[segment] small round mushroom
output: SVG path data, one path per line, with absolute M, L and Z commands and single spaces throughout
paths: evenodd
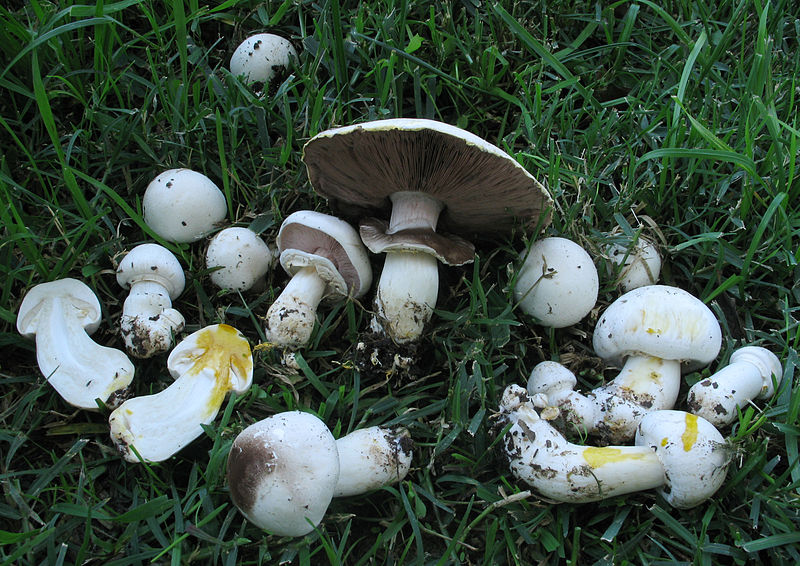
M 607 254 L 613 265 L 617 266 L 619 273 L 617 277 L 617 282 L 625 292 L 644 286 L 655 284 L 658 280 L 661 268 L 661 257 L 655 245 L 646 238 L 639 236 L 635 243 L 627 246 L 617 242 L 608 247 Z
M 188 169 L 172 169 L 160 173 L 146 188 L 142 203 L 145 223 L 157 234 L 168 241 L 179 243 L 188 243 L 200 240 L 212 231 L 218 225 L 223 222 L 227 214 L 226 199 L 221 190 L 206 176 L 201 173 Z
M 157 244 L 147 243 L 136 246 L 127 253 L 118 266 L 116 276 L 119 285 L 130 291 L 123 305 L 120 327 L 127 351 L 132 355 L 139 358 L 147 358 L 170 349 L 174 340 L 174 336 L 182 330 L 185 324 L 185 320 L 181 313 L 172 307 L 172 302 L 184 291 L 185 281 L 184 274 L 179 261 L 169 250 Z
M 218 287 L 225 290 L 246 291 L 252 288 L 259 289 L 263 287 L 263 278 L 271 267 L 273 256 L 269 246 L 253 231 L 244 227 L 229 227 L 216 234 L 209 243 L 206 253 L 206 267 L 213 270 L 210 275 L 211 281 Z
M 235 49 L 230 61 L 230 72 L 235 76 L 244 76 L 246 83 L 263 82 L 267 83 L 276 75 L 276 68 L 287 68 L 294 62 L 298 61 L 298 55 L 291 42 L 284 38 L 270 33 L 260 33 L 247 38 Z
M 110 436 L 124 460 L 135 463 L 140 461 L 159 462 L 170 457 L 203 434 L 203 426 L 213 422 L 228 391 L 243 393 L 251 386 L 253 374 L 253 360 L 248 340 L 236 329 L 226 324 L 215 324 L 203 328 L 189 335 L 174 348 L 168 357 L 167 366 L 175 381 L 167 388 L 155 394 L 135 397 L 127 400 L 109 415 Z
M 525 390 L 517 385 L 511 385 L 504 392 L 500 406 L 501 414 L 511 425 L 504 437 L 504 448 L 512 473 L 545 497 L 557 501 L 580 503 L 656 488 L 670 505 L 682 509 L 694 507 L 712 496 L 724 481 L 729 460 L 729 450 L 722 436 L 715 427 L 700 417 L 679 411 L 657 411 L 646 414 L 637 428 L 635 446 L 614 446 L 598 447 L 578 445 L 568 442 L 564 436 L 539 416 Z
M 731 356 L 729 364 L 709 377 L 698 382 L 688 392 L 688 406 L 691 412 L 701 416 L 717 426 L 728 425 L 736 419 L 738 410 L 754 399 L 769 399 L 775 394 L 775 383 L 779 384 L 782 378 L 782 366 L 776 355 L 764 348 L 756 346 L 746 346 L 735 351 Z
M 230 451 L 226 468 L 232 501 L 249 521 L 270 533 L 283 536 L 302 536 L 312 531 L 321 521 L 333 496 L 357 495 L 400 481 L 405 477 L 411 462 L 411 442 L 406 430 L 375 427 L 354 431 L 336 441 L 322 421 L 309 413 L 291 411 L 277 414 L 250 425 L 236 437 Z
M 515 300 L 523 311 L 532 316 L 542 325 L 555 328 L 562 328 L 576 324 L 589 313 L 596 303 L 599 287 L 598 273 L 590 256 L 580 245 L 568 239 L 559 237 L 548 237 L 537 241 L 530 247 L 518 272 L 514 288 Z
M 373 324 L 399 343 L 410 342 L 419 338 L 426 323 L 430 320 L 438 295 L 438 263 L 461 266 L 474 260 L 474 247 L 464 238 L 446 234 L 446 230 L 467 235 L 507 232 L 518 219 L 524 224 L 544 226 L 548 223 L 551 200 L 543 186 L 509 155 L 481 138 L 459 128 L 431 120 L 413 119 L 393 119 L 376 121 L 324 131 L 305 144 L 303 157 L 312 187 L 343 214 L 360 220 L 360 233 L 365 245 L 374 253 L 386 253 L 386 260 L 377 289 L 375 301 L 376 319 Z M 388 220 L 366 217 L 368 213 L 390 216 Z
M 321 301 L 340 301 L 348 297 L 360 297 L 369 289 L 372 279 L 372 274 L 367 253 L 354 229 L 347 222 L 326 214 L 312 211 L 298 211 L 287 217 L 282 224 L 277 239 L 281 265 L 291 278 L 281 294 L 269 308 L 266 317 L 266 336 L 270 342 L 286 348 L 300 348 L 308 343 L 315 323 L 317 308 Z

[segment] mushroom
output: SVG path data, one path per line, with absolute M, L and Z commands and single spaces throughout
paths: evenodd
M 157 244 L 147 243 L 136 246 L 125 256 L 117 267 L 116 276 L 118 284 L 130 292 L 123 305 L 120 327 L 127 351 L 138 358 L 147 358 L 170 349 L 175 335 L 183 329 L 185 320 L 181 313 L 172 307 L 172 302 L 183 292 L 185 284 L 184 274 L 178 259 L 167 249 Z
M 216 234 L 209 243 L 206 253 L 206 266 L 213 270 L 210 275 L 211 281 L 218 287 L 225 290 L 246 291 L 252 288 L 260 289 L 263 285 L 263 278 L 270 268 L 273 257 L 269 246 L 253 231 L 244 227 L 229 227 Z
M 721 330 L 715 316 L 704 303 L 682 289 L 667 286 L 653 285 L 639 288 L 622 295 L 606 309 L 594 331 L 593 346 L 597 355 L 611 363 L 625 362 L 615 379 L 584 396 L 573 391 L 576 381 L 574 377 L 565 376 L 564 370 L 553 371 L 551 365 L 534 368 L 527 387 L 531 394 L 542 394 L 546 400 L 537 401 L 552 409 L 545 413 L 548 418 L 563 417 L 565 421 L 588 433 L 600 434 L 610 442 L 623 442 L 633 437 L 638 423 L 647 412 L 672 408 L 677 398 L 681 383 L 681 369 L 696 369 L 711 362 L 717 355 L 721 346 Z
M 170 169 L 159 174 L 147 187 L 142 201 L 144 221 L 159 236 L 169 241 L 179 243 L 190 243 L 202 239 L 224 220 L 227 214 L 227 208 L 225 196 L 209 178 L 201 173 L 188 169 Z
M 532 402 L 523 388 L 512 384 L 504 391 L 500 408 L 502 416 L 511 424 L 504 437 L 504 450 L 514 476 L 524 481 L 546 498 L 563 502 L 582 503 L 655 488 L 671 506 L 681 509 L 695 507 L 710 497 L 718 490 L 725 478 L 730 455 L 728 447 L 719 431 L 705 419 L 682 411 L 666 410 L 650 412 L 642 419 L 637 428 L 634 446 L 614 446 L 598 447 L 578 445 L 568 442 L 564 436 L 538 415 Z
M 514 287 L 515 300 L 523 311 L 532 316 L 542 325 L 555 328 L 562 328 L 576 324 L 589 313 L 596 303 L 599 287 L 598 273 L 590 256 L 580 245 L 568 239 L 559 237 L 548 237 L 535 242 L 524 257 L 523 263 L 519 269 Z
M 253 364 L 251 351 L 248 341 L 237 329 L 225 324 L 214 324 L 196 331 L 180 342 L 171 352 L 167 361 L 168 370 L 175 380 L 169 387 L 155 394 L 130 398 L 109 415 L 110 437 L 126 461 L 133 462 L 143 461 L 156 462 L 164 460 L 176 453 L 203 433 L 203 426 L 214 421 L 227 392 L 244 393 L 252 384 Z
M 438 261 L 448 265 L 462 265 L 473 261 L 474 249 L 471 243 L 459 237 L 436 232 L 440 224 L 449 230 L 465 234 L 482 233 L 499 233 L 510 230 L 516 218 L 530 224 L 548 224 L 551 200 L 543 186 L 509 155 L 481 138 L 459 128 L 431 120 L 413 119 L 395 119 L 377 121 L 320 132 L 305 145 L 303 157 L 312 186 L 344 214 L 361 218 L 360 233 L 365 245 L 374 253 L 387 253 L 376 294 L 374 327 L 382 330 L 398 343 L 416 341 L 431 317 L 438 295 Z M 383 213 L 391 210 L 389 222 L 373 218 L 364 218 L 366 211 Z
M 124 352 L 97 344 L 89 337 L 98 329 L 101 319 L 101 306 L 97 297 L 87 285 L 75 279 L 67 278 L 35 285 L 25 295 L 18 311 L 17 329 L 23 337 L 35 339 L 37 361 L 42 374 L 68 404 L 84 409 L 98 410 L 98 401 L 113 407 L 123 396 L 134 375 L 134 366 Z
M 318 306 L 322 300 L 332 302 L 363 295 L 371 286 L 372 274 L 367 254 L 356 231 L 347 222 L 326 214 L 312 211 L 298 211 L 287 217 L 282 224 L 277 237 L 277 246 L 280 252 L 280 264 L 292 278 L 266 313 L 266 337 L 270 342 L 288 348 L 298 348 L 308 343 L 314 326 Z
M 777 356 L 765 348 L 754 346 L 746 346 L 735 351 L 730 358 L 730 363 L 709 377 L 698 382 L 690 388 L 688 396 L 688 406 L 691 412 L 701 416 L 717 426 L 728 425 L 736 419 L 738 409 L 755 399 L 769 399 L 774 395 L 775 387 L 782 380 L 782 366 Z
M 312 531 L 321 521 L 333 497 L 360 494 L 403 479 L 411 462 L 410 443 L 406 430 L 390 431 L 377 427 L 356 431 L 336 440 L 322 421 L 314 415 L 299 411 L 290 411 L 271 416 L 246 427 L 234 440 L 228 459 L 227 474 L 231 497 L 235 505 L 250 522 L 272 534 L 284 536 L 302 536 Z
M 659 278 L 661 266 L 661 258 L 655 245 L 646 238 L 639 236 L 635 242 L 628 246 L 618 243 L 610 245 L 607 250 L 607 254 L 611 261 L 619 270 L 617 282 L 625 292 L 644 286 L 655 284 Z
M 260 33 L 247 38 L 235 49 L 230 61 L 230 72 L 235 76 L 243 76 L 247 83 L 263 82 L 268 83 L 276 73 L 276 68 L 288 68 L 292 62 L 296 62 L 298 58 L 297 52 L 288 40 L 279 36 L 268 33 Z

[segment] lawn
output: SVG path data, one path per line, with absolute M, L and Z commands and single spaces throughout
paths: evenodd
M 123 0 L 87 4 L 32 0 L 0 6 L 0 479 L 0 559 L 3 564 L 653 564 L 800 564 L 798 335 L 800 211 L 800 8 L 791 0 L 562 2 L 265 1 Z M 541 182 L 553 198 L 552 223 L 540 233 L 522 226 L 499 236 L 475 239 L 475 261 L 460 267 L 439 267 L 439 304 L 421 339 L 409 347 L 382 343 L 383 360 L 364 357 L 373 295 L 321 309 L 310 342 L 288 365 L 283 352 L 266 341 L 263 318 L 289 278 L 276 263 L 261 292 L 224 292 L 212 285 L 204 257 L 207 240 L 177 245 L 156 237 L 143 221 L 142 198 L 149 181 L 165 169 L 187 167 L 207 174 L 227 196 L 227 225 L 250 227 L 272 247 L 283 219 L 296 210 L 333 211 L 309 184 L 301 150 L 310 138 L 328 128 L 391 117 L 430 118 L 466 129 L 504 150 Z M 502 447 L 501 393 L 508 384 L 523 384 L 540 360 L 558 360 L 578 375 L 581 389 L 590 390 L 617 374 L 592 351 L 592 333 L 602 312 L 620 295 L 605 249 L 609 243 L 642 236 L 656 242 L 664 260 L 660 283 L 682 288 L 706 303 L 722 325 L 722 351 L 712 364 L 684 375 L 677 408 L 684 408 L 688 387 L 726 364 L 732 352 L 743 345 L 764 346 L 783 363 L 783 380 L 774 398 L 747 406 L 724 433 L 733 454 L 725 483 L 711 499 L 690 510 L 675 510 L 653 490 L 582 504 L 548 502 L 511 474 Z M 109 439 L 108 407 L 88 412 L 67 405 L 40 374 L 33 342 L 16 332 L 17 312 L 25 292 L 38 283 L 69 277 L 84 281 L 99 297 L 104 316 L 94 341 L 121 350 L 119 319 L 125 295 L 114 275 L 122 256 L 138 244 L 156 240 L 177 255 L 186 273 L 186 288 L 173 305 L 186 317 L 186 333 L 223 322 L 241 331 L 254 349 L 254 382 L 249 391 L 227 397 L 218 416 L 199 439 L 166 461 L 148 464 L 124 462 Z M 229 449 L 240 430 L 270 415 L 297 409 L 317 415 L 337 437 L 373 425 L 407 427 L 415 443 L 411 472 L 402 482 L 368 494 L 334 499 L 318 529 L 301 538 L 273 536 L 246 521 L 231 501 L 225 471 Z M 542 326 L 515 306 L 513 288 L 522 253 L 542 236 L 564 236 L 588 250 L 601 276 L 596 307 L 576 325 L 558 330 Z M 249 34 L 266 31 L 291 39 L 300 59 L 268 85 L 249 85 L 227 70 L 232 52 Z M 156 393 L 171 383 L 164 354 L 136 362 L 132 395 Z M 394 352 L 413 360 L 406 368 L 390 365 Z M 377 281 L 383 258 L 371 256 Z

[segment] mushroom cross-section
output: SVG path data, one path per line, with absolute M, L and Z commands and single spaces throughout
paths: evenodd
M 353 227 L 344 221 L 329 215 L 312 211 L 298 211 L 287 217 L 282 224 L 277 239 L 281 265 L 292 278 L 266 313 L 266 337 L 272 343 L 289 348 L 298 348 L 308 343 L 314 326 L 318 305 L 324 300 L 332 302 L 363 295 L 371 286 L 372 274 L 366 250 Z
M 226 324 L 216 324 L 201 329 L 188 336 L 173 349 L 167 360 L 168 370 L 175 380 L 169 387 L 155 394 L 130 398 L 109 415 L 111 438 L 124 458 L 129 462 L 148 461 L 155 462 L 167 459 L 203 433 L 203 426 L 211 423 L 215 418 L 227 393 L 231 391 L 243 393 L 251 386 L 253 373 L 253 359 L 248 341 L 238 330 Z
M 123 311 L 120 321 L 121 332 L 127 351 L 138 358 L 147 358 L 170 349 L 175 335 L 183 329 L 185 320 L 181 313 L 172 307 L 172 303 L 183 291 L 185 284 L 184 274 L 179 261 L 169 250 L 157 244 L 148 243 L 137 246 L 127 253 L 117 268 L 116 277 L 119 284 L 130 291 L 123 305 Z
M 433 312 L 438 294 L 438 261 L 450 265 L 462 265 L 473 260 L 473 244 L 461 238 L 436 232 L 440 224 L 449 231 L 466 235 L 507 232 L 517 220 L 529 225 L 546 225 L 549 221 L 551 199 L 542 185 L 509 155 L 490 143 L 462 129 L 436 121 L 419 119 L 394 119 L 374 121 L 320 132 L 305 145 L 303 156 L 312 186 L 343 214 L 360 219 L 360 232 L 366 246 L 374 253 L 387 253 L 376 295 L 376 324 L 398 343 L 417 340 Z M 382 215 L 390 213 L 388 221 L 365 217 L 367 213 Z
M 101 319 L 101 307 L 97 297 L 87 285 L 75 279 L 66 278 L 34 286 L 27 292 L 19 308 L 17 323 L 18 332 L 28 338 L 35 338 L 37 362 L 43 375 L 67 403 L 80 408 L 98 410 L 97 400 L 114 406 L 134 377 L 134 366 L 124 352 L 97 344 L 89 336 L 98 329 Z

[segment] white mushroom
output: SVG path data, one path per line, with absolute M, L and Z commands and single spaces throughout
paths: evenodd
M 297 410 L 274 415 L 248 426 L 234 440 L 228 459 L 227 474 L 231 497 L 237 507 L 250 522 L 273 534 L 285 536 L 302 536 L 312 531 L 321 521 L 333 496 L 360 494 L 402 480 L 409 468 L 411 458 L 409 434 L 403 429 L 391 431 L 377 427 L 356 431 L 336 441 L 322 421 L 313 415 Z
M 176 453 L 203 433 L 203 426 L 213 422 L 227 393 L 231 391 L 243 394 L 252 384 L 253 364 L 251 350 L 247 340 L 236 328 L 223 324 L 216 324 L 198 330 L 181 341 L 170 354 L 167 361 L 168 370 L 175 380 L 170 386 L 158 393 L 129 399 L 112 412 L 109 418 L 111 439 L 128 462 L 146 461 L 155 462 L 164 460 Z
M 167 249 L 157 244 L 147 243 L 135 247 L 124 257 L 117 268 L 116 277 L 119 284 L 130 291 L 123 305 L 120 327 L 127 351 L 132 355 L 141 358 L 147 358 L 170 349 L 174 340 L 174 336 L 182 330 L 185 324 L 185 320 L 181 313 L 172 307 L 172 302 L 184 291 L 185 281 L 183 270 L 177 258 Z
M 374 328 L 378 328 L 398 343 L 410 342 L 419 338 L 426 323 L 430 320 L 438 295 L 438 264 L 463 265 L 474 261 L 474 246 L 465 239 L 437 231 L 441 227 L 459 233 L 502 233 L 511 229 L 517 219 L 526 225 L 548 224 L 551 200 L 546 191 L 517 161 L 497 147 L 467 131 L 437 121 L 416 119 L 394 119 L 374 121 L 321 132 L 306 144 L 303 156 L 310 180 L 316 191 L 349 216 L 359 218 L 361 239 L 372 253 L 386 253 L 386 259 L 376 291 Z M 365 218 L 363 212 L 386 214 L 391 207 L 389 219 Z
M 658 280 L 661 268 L 661 257 L 655 245 L 647 239 L 640 236 L 635 243 L 628 246 L 618 243 L 608 246 L 607 254 L 613 265 L 617 266 L 619 270 L 617 281 L 625 292 L 644 286 L 655 284 Z
M 263 287 L 263 279 L 272 264 L 273 256 L 269 246 L 253 231 L 244 227 L 230 227 L 219 232 L 210 241 L 206 253 L 206 267 L 212 270 L 210 277 L 212 282 L 221 289 L 240 291 L 246 291 L 252 288 L 259 289 Z
M 27 292 L 19 308 L 16 329 L 27 338 L 35 338 L 37 362 L 43 375 L 67 403 L 80 408 L 98 410 L 98 401 L 114 407 L 134 377 L 134 367 L 124 352 L 97 344 L 89 336 L 98 329 L 101 319 L 101 306 L 95 294 L 87 285 L 75 279 L 66 278 L 34 286 Z
M 504 448 L 512 473 L 545 497 L 558 501 L 580 503 L 656 488 L 670 505 L 682 509 L 696 506 L 712 496 L 724 481 L 729 460 L 729 450 L 722 436 L 715 427 L 700 417 L 679 411 L 656 411 L 647 414 L 640 423 L 636 433 L 635 446 L 615 446 L 597 447 L 577 445 L 567 441 L 564 436 L 539 416 L 525 390 L 517 385 L 511 385 L 504 392 L 500 407 L 501 413 L 511 425 L 504 438 Z
M 276 68 L 287 68 L 298 59 L 297 52 L 288 40 L 279 36 L 268 33 L 260 33 L 247 38 L 235 49 L 230 61 L 230 72 L 235 76 L 243 75 L 247 83 L 261 82 L 268 83 L 276 73 Z
M 624 294 L 608 307 L 595 327 L 593 343 L 596 354 L 611 363 L 625 362 L 619 373 L 613 380 L 584 396 L 573 391 L 576 381 L 573 377 L 564 379 L 562 369 L 553 374 L 549 365 L 534 369 L 528 384 L 530 394 L 544 394 L 548 406 L 559 409 L 558 413 L 547 412 L 548 419 L 558 415 L 585 432 L 598 434 L 611 442 L 623 442 L 633 437 L 638 423 L 647 412 L 673 408 L 680 389 L 682 361 L 688 369 L 711 363 L 718 353 L 721 345 L 721 329 L 712 312 L 698 299 L 678 288 L 663 286 L 645 286 Z
M 277 245 L 280 252 L 280 264 L 292 278 L 267 312 L 266 335 L 269 341 L 282 347 L 295 348 L 304 346 L 310 339 L 316 318 L 316 311 L 321 301 L 340 301 L 348 297 L 359 297 L 369 289 L 372 279 L 372 274 L 367 253 L 354 229 L 347 222 L 326 214 L 312 211 L 298 211 L 285 218 L 277 237 Z
M 227 212 L 226 198 L 222 192 L 206 175 L 189 169 L 170 169 L 159 174 L 147 187 L 142 201 L 144 221 L 155 233 L 169 241 L 180 243 L 194 242 L 203 238 L 225 219 Z
M 731 356 L 729 364 L 709 377 L 698 382 L 690 390 L 688 396 L 688 406 L 691 412 L 703 417 L 717 426 L 728 425 L 737 418 L 737 409 L 742 408 L 753 399 L 770 399 L 775 393 L 775 384 L 779 384 L 782 378 L 782 366 L 777 356 L 765 348 L 754 346 L 747 346 L 736 350 Z
M 596 268 L 589 254 L 578 244 L 565 238 L 549 237 L 537 241 L 530 247 L 518 272 L 514 288 L 514 298 L 522 310 L 544 326 L 562 328 L 576 324 L 589 313 L 596 303 L 599 287 L 599 280 Z

